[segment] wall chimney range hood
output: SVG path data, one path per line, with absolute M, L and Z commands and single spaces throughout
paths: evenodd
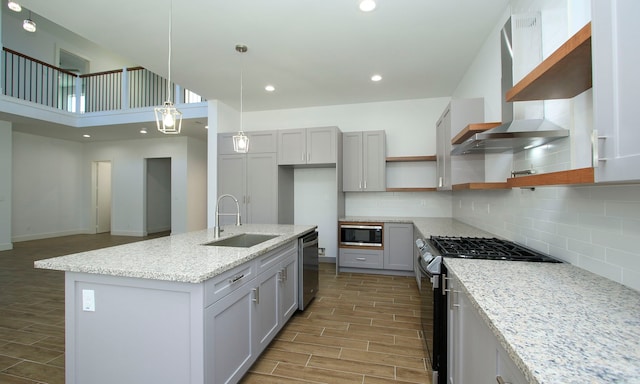
M 475 153 L 494 153 L 517 152 L 546 144 L 552 141 L 569 136 L 569 130 L 563 128 L 544 118 L 544 105 L 542 101 L 506 102 L 506 94 L 513 86 L 514 71 L 523 70 L 523 66 L 530 65 L 534 60 L 536 65 L 541 61 L 541 44 L 540 21 L 539 15 L 513 15 L 506 23 L 501 32 L 502 94 L 502 124 L 497 127 L 480 133 L 476 133 L 464 142 L 454 147 L 451 154 L 456 155 Z M 519 66 L 514 66 L 514 55 L 519 62 Z M 516 40 L 516 46 L 512 43 Z

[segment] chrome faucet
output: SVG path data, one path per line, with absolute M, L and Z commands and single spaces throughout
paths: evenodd
M 216 203 L 215 218 L 214 235 L 215 239 L 219 237 L 222 230 L 220 227 L 219 218 L 221 216 L 229 216 L 236 215 L 236 226 L 241 226 L 241 220 L 239 204 L 238 200 L 232 195 L 228 194 L 222 194 L 218 199 Z M 236 214 L 228 213 L 219 213 L 219 209 L 220 201 L 226 197 L 230 197 L 235 201 L 236 207 Z

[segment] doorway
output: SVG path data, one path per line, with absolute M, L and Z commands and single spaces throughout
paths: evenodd
M 146 158 L 146 230 L 147 234 L 151 234 L 171 230 L 171 202 L 172 198 L 171 191 L 171 158 Z
M 110 161 L 97 161 L 93 163 L 92 170 L 93 188 L 92 199 L 94 208 L 95 224 L 95 233 L 103 233 L 111 231 L 111 197 L 112 191 L 111 180 L 112 174 Z

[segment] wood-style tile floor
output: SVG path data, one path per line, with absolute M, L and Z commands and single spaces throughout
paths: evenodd
M 306 310 L 296 314 L 279 334 L 243 379 L 241 383 L 332 383 L 430 383 L 430 373 L 426 367 L 420 331 L 419 304 L 418 292 L 414 278 L 357 274 L 342 274 L 335 276 L 335 264 L 321 264 L 319 295 Z M 62 272 L 33 269 L 34 260 L 143 240 L 153 237 L 139 238 L 101 234 L 97 235 L 80 235 L 15 243 L 12 251 L 0 251 L 0 384 L 64 384 L 64 276 Z
M 297 312 L 243 379 L 241 384 L 260 383 L 363 383 L 367 384 L 396 383 L 430 383 L 431 372 L 427 368 L 420 331 L 419 300 L 416 278 L 346 273 L 335 276 L 335 264 L 321 264 L 320 289 L 317 297 L 304 312 Z

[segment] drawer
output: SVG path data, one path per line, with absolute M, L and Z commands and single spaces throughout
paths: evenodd
M 379 269 L 383 268 L 383 250 L 373 250 L 351 249 L 341 248 L 339 252 L 339 266 L 344 267 L 362 268 Z
M 283 260 L 289 255 L 293 253 L 297 254 L 298 243 L 297 239 L 289 242 L 282 246 L 270 251 L 266 255 L 260 256 L 257 260 L 257 275 L 277 264 Z
M 204 307 L 207 307 L 246 283 L 251 280 L 256 276 L 256 264 L 253 260 L 236 267 L 210 279 L 204 283 Z

